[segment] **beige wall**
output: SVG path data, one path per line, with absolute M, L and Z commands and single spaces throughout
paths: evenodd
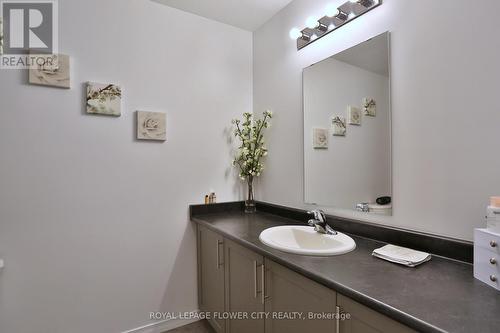
M 211 188 L 217 191 L 219 202 L 239 199 L 239 183 L 231 172 L 229 150 L 224 130 L 235 116 L 252 108 L 252 44 L 251 33 L 176 10 L 150 1 L 128 0 L 61 0 L 59 4 L 60 50 L 72 57 L 72 90 L 66 90 L 26 85 L 26 73 L 19 71 L 0 71 L 0 258 L 5 258 L 6 266 L 0 273 L 0 332 L 11 333 L 105 333 L 120 332 L 149 324 L 149 311 L 189 311 L 197 309 L 195 235 L 188 219 L 188 203 L 202 203 L 203 197 Z M 84 85 L 86 81 L 120 83 L 123 87 L 124 98 L 121 118 L 98 117 L 84 114 Z M 134 140 L 134 114 L 136 110 L 164 111 L 167 115 L 167 139 L 166 143 L 138 142 Z
M 500 155 L 495 153 L 500 139 L 500 114 L 497 103 L 498 89 L 500 85 L 500 41 L 490 33 L 497 30 L 497 14 L 500 9 L 500 2 L 492 0 L 469 1 L 433 0 L 408 1 L 404 0 L 385 0 L 382 6 L 354 21 L 298 52 L 288 34 L 292 26 L 303 27 L 307 16 L 323 16 L 326 5 L 336 1 L 318 0 L 295 0 L 254 34 L 254 110 L 273 109 L 275 116 L 269 140 L 269 157 L 258 195 L 261 200 L 299 207 L 303 207 L 303 151 L 302 72 L 303 68 L 387 30 L 391 31 L 393 136 L 393 176 L 394 216 L 390 218 L 368 218 L 374 222 L 472 240 L 472 228 L 484 225 L 485 208 L 489 196 L 500 193 L 500 178 L 496 176 L 500 167 Z M 479 10 L 480 15 L 471 18 L 471 10 Z M 342 215 L 357 216 L 351 213 L 335 212 Z

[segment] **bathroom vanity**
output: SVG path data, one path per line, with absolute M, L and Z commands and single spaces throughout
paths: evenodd
M 305 225 L 306 212 L 258 202 L 258 213 L 245 215 L 242 202 L 212 205 L 196 205 L 190 207 L 191 218 L 197 225 L 199 304 L 201 311 L 222 314 L 217 318 L 211 318 L 210 322 L 216 331 L 229 333 L 264 332 L 353 332 L 496 332 L 500 326 L 500 293 L 473 278 L 470 260 L 472 253 L 472 244 L 453 240 L 330 217 L 328 221 L 333 228 L 348 234 L 356 241 L 356 249 L 349 253 L 336 256 L 308 256 L 281 252 L 265 245 L 259 239 L 259 234 L 267 228 L 284 225 Z M 371 252 L 385 243 L 380 241 L 385 236 L 385 241 L 443 255 L 452 248 L 455 259 L 434 256 L 432 260 L 416 268 L 408 268 L 372 257 Z M 228 316 L 246 313 L 248 317 L 232 318 L 223 317 L 224 312 Z M 369 232 L 377 240 L 365 238 Z
M 300 274 L 293 271 L 258 253 L 236 243 L 203 225 L 199 225 L 197 230 L 200 307 L 201 311 L 222 313 L 226 311 L 234 316 L 243 313 L 242 318 L 231 319 L 215 318 L 210 320 L 217 332 L 257 333 L 262 332 L 306 332 L 311 329 L 318 333 L 335 332 L 415 332 L 409 328 L 354 301 Z M 350 315 L 350 320 L 340 320 L 346 311 Z

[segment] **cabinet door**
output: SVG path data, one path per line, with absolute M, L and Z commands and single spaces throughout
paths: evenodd
M 337 324 L 336 317 L 336 293 L 330 289 L 321 285 L 270 260 L 265 259 L 266 277 L 264 289 L 266 298 L 265 311 L 270 314 L 266 321 L 266 333 L 301 333 L 305 332 L 324 333 L 335 333 Z M 315 314 L 315 317 L 311 317 L 310 314 Z M 278 318 L 279 315 L 287 317 Z M 298 317 L 299 312 L 302 316 Z
M 337 299 L 341 314 L 344 316 L 349 316 L 349 319 L 341 320 L 340 323 L 340 333 L 417 333 L 415 331 L 402 324 L 391 319 L 381 314 L 342 295 L 339 294 Z
M 226 320 L 226 333 L 264 333 L 264 319 L 252 318 L 252 314 L 264 312 L 264 307 L 262 295 L 263 257 L 237 244 L 226 239 L 225 242 L 226 276 L 226 310 L 229 315 L 234 316 L 245 316 Z
M 224 320 L 218 318 L 214 318 L 213 313 L 222 313 L 224 310 L 224 277 L 223 238 L 216 233 L 202 226 L 198 225 L 197 239 L 198 247 L 198 290 L 199 306 L 202 311 L 211 313 L 212 315 L 209 321 L 212 327 L 219 333 L 225 332 Z

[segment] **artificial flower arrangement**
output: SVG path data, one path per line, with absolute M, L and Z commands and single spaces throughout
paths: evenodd
M 247 112 L 243 113 L 243 120 L 235 119 L 232 122 L 235 128 L 234 135 L 239 139 L 240 143 L 235 157 L 232 164 L 239 169 L 239 175 L 240 179 L 247 182 L 247 199 L 245 202 L 245 211 L 249 213 L 255 212 L 256 208 L 255 206 L 253 182 L 257 176 L 258 178 L 264 169 L 263 158 L 269 153 L 265 146 L 264 135 L 264 131 L 270 127 L 270 120 L 273 116 L 271 111 L 265 110 L 261 119 L 255 119 L 252 113 Z

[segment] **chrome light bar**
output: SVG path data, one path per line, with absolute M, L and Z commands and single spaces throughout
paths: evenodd
M 294 39 L 296 39 L 297 45 L 297 50 L 302 49 L 316 40 L 326 35 L 347 23 L 357 18 L 382 4 L 382 0 L 351 0 L 343 4 L 336 9 L 336 12 L 332 12 L 319 19 L 315 25 L 310 25 L 302 30 L 294 29 L 290 32 L 290 36 Z

